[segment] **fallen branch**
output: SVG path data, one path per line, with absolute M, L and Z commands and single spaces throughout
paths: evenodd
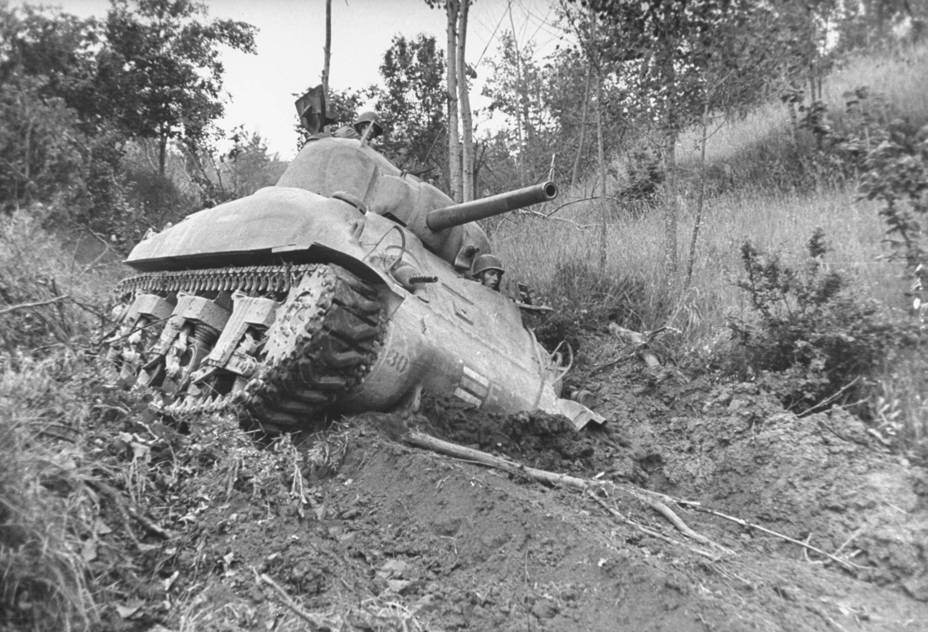
M 150 533 L 162 539 L 171 539 L 173 534 L 160 526 L 150 519 L 148 518 L 131 506 L 126 507 L 128 514 L 138 522 Z
M 266 574 L 260 573 L 252 566 L 252 571 L 259 586 L 263 584 L 271 588 L 282 604 L 306 622 L 311 630 L 329 630 L 333 628 L 330 623 L 317 615 L 306 611 L 293 601 L 293 600 L 285 590 Z
M 865 571 L 868 567 L 856 564 L 840 558 L 808 543 L 801 541 L 759 525 L 747 521 L 743 519 L 701 506 L 699 503 L 688 501 L 678 501 L 679 504 L 693 507 L 694 509 L 731 521 L 744 527 L 754 529 L 783 540 L 797 545 L 826 557 L 851 572 L 859 569 Z
M 123 499 L 123 495 L 110 485 L 99 480 L 89 481 L 90 486 L 111 499 L 122 519 L 126 530 L 136 546 L 140 546 L 140 542 L 130 527 L 129 522 L 130 517 L 139 523 L 150 533 L 162 539 L 170 539 L 175 536 L 169 531 L 161 527 L 145 516 Z
M 685 547 L 692 551 L 715 561 L 719 559 L 719 555 L 699 548 L 690 546 L 685 543 L 673 539 L 661 533 L 632 520 L 613 507 L 609 506 L 603 499 L 595 495 L 591 490 L 587 490 L 586 494 L 598 504 L 605 509 L 608 513 L 622 522 L 638 529 L 648 535 L 669 543 Z
M 496 456 L 482 451 L 439 439 L 420 431 L 410 430 L 403 438 L 407 443 L 458 458 L 466 459 L 491 468 L 518 475 L 524 475 L 537 481 L 553 485 L 563 485 L 581 490 L 604 485 L 606 481 L 597 481 L 575 477 L 569 475 L 533 468 L 508 458 Z
M 700 543 L 712 546 L 727 554 L 734 554 L 731 550 L 694 531 L 674 512 L 666 504 L 651 496 L 658 496 L 674 502 L 678 501 L 664 495 L 617 485 L 609 481 L 582 478 L 530 467 L 516 461 L 436 438 L 420 431 L 411 430 L 403 437 L 406 442 L 416 446 L 476 463 L 513 474 L 526 476 L 534 480 L 552 485 L 562 485 L 589 492 L 595 489 L 617 491 L 632 496 L 657 512 L 685 535 Z
M 693 530 L 674 512 L 666 505 L 659 501 L 642 497 L 642 500 L 652 508 L 663 516 L 679 530 L 692 539 L 703 544 L 717 548 L 728 554 L 734 554 L 734 551 L 714 542 L 705 536 Z
M 24 309 L 28 309 L 57 303 L 66 300 L 70 300 L 71 297 L 67 295 L 62 295 L 46 300 L 19 304 L 0 309 L 0 316 Z

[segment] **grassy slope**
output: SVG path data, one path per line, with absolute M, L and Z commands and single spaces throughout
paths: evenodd
M 646 327 L 669 325 L 682 329 L 690 346 L 702 346 L 715 338 L 727 313 L 743 311 L 742 296 L 732 282 L 743 274 L 738 249 L 747 238 L 763 249 L 781 250 L 788 260 L 803 253 L 804 245 L 816 227 L 823 227 L 832 250 L 828 263 L 850 271 L 860 279 L 861 289 L 893 306 L 901 301 L 899 268 L 883 260 L 888 253 L 882 244 L 884 228 L 872 204 L 857 201 L 855 183 L 823 184 L 808 192 L 785 192 L 764 186 L 764 181 L 751 175 L 770 170 L 790 159 L 787 148 L 791 143 L 787 110 L 778 103 L 765 106 L 744 119 L 722 126 L 707 142 L 707 164 L 724 167 L 734 181 L 730 191 L 706 199 L 690 291 L 680 292 L 680 279 L 667 279 L 663 254 L 663 228 L 660 207 L 640 219 L 624 216 L 619 208 L 610 208 L 607 243 L 607 270 L 610 277 L 639 279 L 655 291 L 644 301 Z M 565 221 L 548 221 L 535 216 L 519 217 L 496 231 L 493 241 L 514 273 L 555 295 L 565 288 L 551 286 L 557 268 L 581 260 L 596 268 L 600 246 L 599 207 L 593 202 L 572 203 L 554 216 Z M 823 93 L 831 111 L 840 115 L 844 106 L 843 92 L 858 86 L 867 86 L 884 95 L 897 114 L 919 121 L 928 120 L 928 49 L 922 48 L 895 58 L 855 58 L 826 80 Z M 678 246 L 681 262 L 687 259 L 696 210 L 695 186 L 682 187 Z M 682 136 L 678 151 L 683 171 L 694 171 L 698 161 L 697 130 Z M 569 192 L 546 210 L 550 211 L 582 196 Z M 671 304 L 669 320 L 666 311 L 646 309 Z M 661 296 L 657 288 L 671 288 L 670 296 Z
M 651 330 L 667 325 L 680 330 L 678 357 L 724 353 L 729 337 L 726 322 L 730 316 L 744 317 L 749 309 L 744 294 L 734 283 L 744 276 L 739 247 L 747 239 L 764 251 L 779 251 L 786 263 L 797 263 L 806 253 L 805 246 L 815 228 L 822 227 L 831 250 L 825 262 L 854 280 L 857 296 L 878 299 L 889 311 L 908 306 L 901 265 L 887 260 L 888 250 L 883 242 L 886 230 L 874 204 L 857 200 L 856 181 L 835 181 L 834 177 L 800 171 L 813 142 L 794 143 L 785 106 L 774 102 L 745 118 L 719 127 L 707 142 L 707 166 L 731 179 L 726 191 L 705 200 L 691 283 L 684 291 L 683 272 L 668 276 L 664 258 L 662 209 L 658 206 L 641 218 L 630 217 L 610 201 L 605 285 L 618 284 L 620 290 L 632 284 L 645 289 L 633 295 L 630 324 Z M 494 233 L 494 243 L 516 277 L 525 278 L 557 305 L 557 296 L 570 298 L 557 306 L 582 308 L 584 302 L 609 302 L 610 296 L 577 293 L 577 286 L 591 290 L 590 273 L 597 269 L 601 242 L 598 203 L 583 200 L 585 193 L 571 191 L 542 212 L 557 211 L 557 222 L 530 215 L 510 219 Z M 863 85 L 871 88 L 873 116 L 884 125 L 892 117 L 901 117 L 919 126 L 928 122 L 928 46 L 893 55 L 853 58 L 824 82 L 823 91 L 832 127 L 839 130 L 846 125 L 844 93 Z M 899 364 L 887 367 L 879 387 L 881 394 L 870 406 L 890 430 L 922 443 L 928 435 L 928 397 L 925 393 L 921 369 Z M 682 135 L 678 150 L 683 182 L 679 196 L 681 210 L 677 244 L 684 271 L 697 208 L 693 174 L 698 171 L 698 129 Z M 791 191 L 782 185 L 808 175 L 813 187 Z M 560 268 L 578 272 L 566 275 L 557 273 Z

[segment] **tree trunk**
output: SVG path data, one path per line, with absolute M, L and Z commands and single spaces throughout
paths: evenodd
M 329 86 L 331 47 L 331 0 L 326 0 L 325 17 L 325 33 L 324 56 L 324 63 L 322 75 L 323 97 L 324 102 L 328 100 Z M 324 119 L 321 125 L 325 125 Z
M 457 57 L 458 91 L 461 121 L 462 143 L 462 167 L 463 171 L 462 194 L 462 201 L 474 200 L 475 190 L 473 133 L 472 115 L 469 98 L 469 90 L 465 55 L 468 13 L 470 0 L 461 0 L 458 21 L 457 46 Z
M 159 169 L 159 174 L 162 178 L 165 176 L 166 162 L 166 152 L 168 137 L 167 132 L 162 129 L 159 136 L 159 161 L 158 165 Z
M 447 22 L 447 77 L 448 139 L 449 159 L 448 163 L 449 173 L 449 185 L 451 197 L 457 202 L 462 201 L 462 185 L 461 152 L 458 129 L 458 108 L 457 65 L 456 44 L 457 40 L 456 31 L 459 8 L 459 0 L 447 0 L 446 4 Z
M 675 153 L 676 135 L 673 131 L 666 131 L 664 156 L 665 154 L 666 194 L 667 198 L 664 203 L 665 253 L 665 262 L 669 273 L 674 274 L 678 268 L 677 238 L 678 216 L 677 181 Z
M 667 180 L 667 199 L 664 205 L 665 247 L 665 260 L 669 274 L 675 273 L 678 268 L 677 239 L 678 210 L 677 195 L 677 179 L 675 161 L 675 152 L 676 134 L 668 129 L 665 141 L 665 169 Z
M 600 178 L 600 194 L 599 198 L 601 219 L 599 263 L 599 270 L 601 275 L 605 276 L 607 249 L 607 224 L 608 210 L 606 202 L 607 193 L 606 174 L 602 121 L 602 79 L 597 72 L 597 106 L 596 110 L 597 120 L 597 143 Z
M 676 113 L 671 105 L 673 97 L 669 97 L 664 106 L 665 165 L 667 198 L 664 204 L 665 244 L 665 258 L 668 274 L 668 282 L 671 281 L 678 268 L 677 237 L 678 212 L 676 162 L 675 155 L 675 148 L 678 132 Z M 676 76 L 674 63 L 675 53 L 675 43 L 671 38 L 664 44 L 663 57 L 661 63 L 665 89 L 670 96 L 676 93 Z
M 31 196 L 32 188 L 30 184 L 32 173 L 31 165 L 33 149 L 32 148 L 32 132 L 34 125 L 34 120 L 30 115 L 25 134 L 24 150 L 25 158 L 23 166 L 25 200 L 27 204 L 31 203 Z
M 597 133 L 597 148 L 600 177 L 600 211 L 601 219 L 599 263 L 599 272 L 601 277 L 605 277 L 607 252 L 607 212 L 606 199 L 607 191 L 602 119 L 603 84 L 600 57 L 595 65 L 596 69 L 597 96 L 596 103 Z M 597 22 L 595 13 L 592 13 L 592 40 L 596 41 L 596 34 Z
M 516 109 L 519 150 L 518 159 L 519 185 L 524 187 L 526 183 L 526 165 L 525 161 L 527 150 L 526 143 L 527 115 L 525 111 L 527 103 L 526 88 L 523 79 L 521 52 L 519 48 L 510 2 L 508 8 L 513 40 L 516 56 L 517 88 L 517 97 L 519 104 Z
M 685 287 L 690 287 L 695 261 L 697 243 L 699 232 L 701 228 L 701 221 L 704 202 L 705 186 L 705 177 L 706 171 L 705 167 L 706 147 L 708 132 L 708 118 L 709 100 L 707 96 L 702 115 L 702 131 L 700 151 L 699 174 L 699 186 L 696 213 L 690 244 L 686 273 L 685 283 Z
M 578 178 L 578 174 L 579 166 L 585 143 L 585 136 L 589 102 L 591 92 L 591 71 L 590 66 L 592 62 L 587 65 L 581 117 L 580 131 L 577 150 L 572 170 L 570 185 L 571 190 L 575 185 Z

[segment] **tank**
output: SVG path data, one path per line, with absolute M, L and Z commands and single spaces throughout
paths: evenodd
M 504 413 L 539 410 L 568 417 L 577 429 L 603 419 L 577 402 L 559 397 L 561 380 L 569 367 L 559 353 L 549 354 L 523 324 L 520 303 L 471 279 L 473 257 L 490 251 L 489 239 L 475 220 L 554 198 L 558 188 L 549 182 L 458 205 L 436 187 L 399 170 L 363 140 L 317 136 L 310 140 L 276 183 L 249 196 L 191 214 L 177 224 L 149 234 L 135 246 L 125 262 L 137 273 L 117 285 L 118 329 L 107 340 L 107 365 L 121 383 L 149 395 L 155 407 L 172 416 L 230 411 L 270 432 L 317 429 L 328 419 L 341 414 L 417 407 L 422 394 L 451 395 L 477 408 Z

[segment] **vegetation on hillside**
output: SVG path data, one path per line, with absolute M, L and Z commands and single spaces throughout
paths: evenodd
M 914 456 L 928 454 L 928 392 L 925 345 L 928 296 L 928 249 L 924 227 L 928 210 L 928 48 L 908 41 L 891 43 L 890 28 L 906 3 L 884 2 L 881 21 L 836 2 L 704 2 L 680 24 L 638 2 L 624 16 L 607 10 L 610 3 L 566 3 L 560 16 L 570 42 L 542 61 L 510 31 L 492 61 L 487 91 L 510 126 L 479 138 L 475 166 L 479 195 L 550 177 L 564 184 L 561 198 L 541 209 L 490 220 L 487 225 L 511 275 L 529 281 L 560 314 L 546 325 L 558 336 L 583 342 L 576 326 L 599 328 L 611 320 L 643 332 L 665 328 L 664 359 L 689 372 L 719 371 L 763 385 L 798 415 L 839 406 L 860 415 L 889 446 Z M 93 332 L 107 332 L 107 292 L 120 271 L 110 262 L 147 229 L 274 182 L 282 167 L 260 137 L 240 127 L 218 151 L 221 76 L 214 53 L 223 46 L 252 51 L 252 28 L 240 23 L 210 20 L 193 1 L 116 0 L 105 19 L 81 19 L 59 12 L 0 3 L 0 405 L 0 625 L 33 629 L 100 629 L 103 602 L 119 604 L 106 615 L 132 619 L 134 600 L 146 592 L 126 559 L 145 560 L 145 547 L 134 534 L 154 527 L 135 503 L 137 489 L 176 485 L 185 472 L 216 462 L 209 441 L 235 441 L 227 437 L 200 438 L 184 464 L 171 456 L 177 436 L 104 387 L 95 374 Z M 368 95 L 390 119 L 382 150 L 403 168 L 441 184 L 448 181 L 443 96 L 443 55 L 433 39 L 397 37 L 383 59 L 384 88 L 334 95 L 338 116 L 349 121 Z M 288 477 L 290 449 L 284 441 L 275 453 L 245 447 L 219 473 L 256 494 Z M 260 461 L 260 475 L 246 480 L 235 467 L 245 459 Z M 95 429 L 115 419 L 125 435 L 115 441 Z M 160 581 L 173 581 L 165 568 L 145 568 Z M 837 44 L 826 46 L 828 24 L 836 24 Z M 915 34 L 925 15 L 907 16 Z M 165 30 L 177 46 L 159 46 Z M 193 630 L 197 604 L 187 604 Z M 705 37 L 723 26 L 728 37 Z

